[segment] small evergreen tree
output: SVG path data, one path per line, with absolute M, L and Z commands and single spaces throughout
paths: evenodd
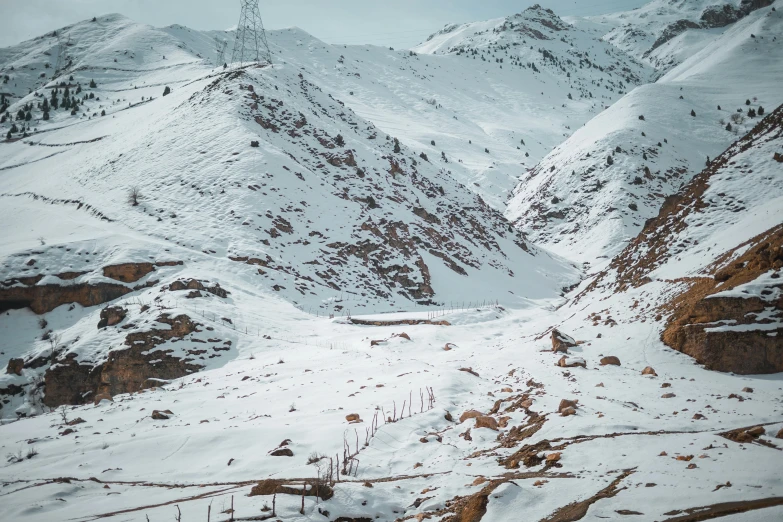
M 164 97 L 171 93 L 171 91 L 170 87 L 166 86 L 164 89 L 163 95 Z
M 106 114 L 105 110 L 102 110 L 101 112 L 101 116 L 105 116 Z
M 342 135 L 340 134 L 338 134 L 335 138 L 335 140 L 334 140 L 337 146 L 342 147 L 346 146 L 345 145 L 345 141 Z
M 752 108 L 748 110 L 748 117 L 752 118 L 756 117 L 756 111 Z
M 749 99 L 746 99 L 745 105 L 748 106 L 752 103 L 751 102 Z
M 11 128 L 10 131 L 12 133 L 18 133 L 19 131 L 19 130 L 16 124 L 14 123 Z
M 25 115 L 25 121 L 27 122 L 31 121 L 32 117 L 32 115 L 30 111 L 28 111 Z
M 394 138 L 394 153 L 400 154 L 401 150 L 398 138 Z
M 50 119 L 50 115 L 48 110 L 45 110 L 43 113 L 43 119 L 44 121 L 48 121 Z
M 18 121 L 24 120 L 25 114 L 24 110 L 21 109 L 17 112 L 16 119 Z
M 434 146 L 435 146 L 435 140 L 431 140 L 431 145 Z
M 717 108 L 717 110 L 720 110 L 718 111 L 722 110 L 720 105 L 718 105 Z
M 692 117 L 696 117 L 696 114 L 694 110 L 691 110 L 690 116 L 691 115 Z
M 90 85 L 89 83 L 90 88 L 97 88 L 97 85 L 93 78 L 90 83 Z
M 759 106 L 757 113 L 760 117 L 761 116 L 763 115 L 765 111 L 763 107 L 764 106 Z
M 614 162 L 612 156 L 608 154 L 606 162 L 608 166 L 614 165 L 613 164 Z
M 730 122 L 728 123 L 727 124 L 725 130 L 728 131 L 732 131 L 732 127 Z

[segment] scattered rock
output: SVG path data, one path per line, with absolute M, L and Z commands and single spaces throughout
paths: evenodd
M 279 448 L 274 450 L 270 452 L 270 456 L 274 456 L 278 457 L 280 456 L 293 457 L 294 455 L 293 451 L 290 448 L 286 447 L 282 447 L 284 448 Z
M 572 357 L 563 355 L 556 365 L 560 367 L 581 367 L 586 368 L 586 363 L 584 359 L 577 357 Z
M 423 464 L 419 462 L 418 462 L 414 465 L 413 469 L 416 469 L 420 467 L 423 467 Z
M 393 337 L 397 337 L 405 339 L 409 341 L 411 341 L 411 339 L 409 335 L 407 333 L 403 332 L 402 333 L 393 335 Z
M 558 408 L 558 412 L 562 412 L 565 409 L 570 407 L 576 409 L 578 406 L 578 400 L 572 400 L 562 399 L 560 403 Z
M 450 422 L 453 422 L 454 420 L 450 412 L 448 411 L 447 410 L 445 416 L 444 414 L 444 419 Z
M 487 428 L 498 432 L 498 423 L 496 419 L 492 417 L 488 416 L 480 416 L 476 417 L 475 426 L 477 428 Z
M 692 417 L 695 420 L 705 420 L 706 418 L 703 414 L 697 413 Z
M 75 430 L 69 428 L 67 429 L 66 429 L 62 432 L 59 433 L 59 435 L 63 436 L 68 435 L 75 432 Z
M 153 410 L 152 415 L 151 413 L 151 418 L 157 420 L 168 420 L 173 414 L 171 410 Z
M 13 358 L 9 360 L 6 371 L 7 374 L 13 374 L 19 376 L 21 375 L 24 365 L 24 360 L 20 358 Z
M 641 373 L 643 375 L 648 375 L 657 376 L 657 374 L 656 372 L 652 367 L 648 366 L 643 369 Z
M 671 387 L 671 383 L 670 383 L 666 382 L 668 383 L 663 383 L 661 384 L 661 388 L 669 388 Z
M 746 393 L 752 393 L 754 392 L 753 388 L 748 387 L 744 387 L 742 391 Z
M 479 377 L 479 374 L 472 369 L 472 367 L 470 368 L 460 368 L 459 371 L 461 371 L 469 373 L 477 377 Z
M 360 422 L 361 422 L 360 415 L 356 413 L 354 413 L 346 415 L 346 419 L 349 423 Z
M 672 398 L 677 396 L 673 393 L 666 393 L 661 396 L 661 398 Z
M 576 414 L 576 410 L 572 407 L 569 407 L 564 409 L 560 412 L 563 417 L 574 415 Z
M 69 426 L 72 426 L 77 425 L 83 423 L 87 422 L 86 421 L 80 417 L 65 423 Z
M 762 426 L 757 426 L 747 430 L 748 434 L 755 438 L 765 434 L 766 432 L 764 427 Z
M 501 389 L 501 393 L 512 393 L 513 391 L 513 389 L 509 387 L 505 387 Z
M 127 316 L 127 310 L 121 307 L 116 306 L 114 307 L 107 307 L 100 311 L 100 319 L 98 325 L 98 329 L 100 329 L 119 324 Z
M 606 357 L 601 358 L 600 363 L 602 366 L 607 365 L 613 365 L 620 366 L 621 364 L 619 359 L 615 356 L 606 356 Z
M 545 459 L 547 463 L 552 463 L 557 462 L 561 460 L 561 452 L 553 452 L 555 453 L 548 454 Z
M 443 348 L 444 351 L 449 351 L 457 347 L 455 344 L 451 343 L 446 343 Z
M 551 333 L 552 347 L 552 352 L 568 353 L 568 348 L 572 348 L 577 346 L 576 341 L 572 338 L 556 329 L 553 329 Z
M 783 439 L 783 429 L 782 429 L 776 434 L 776 438 L 779 439 Z

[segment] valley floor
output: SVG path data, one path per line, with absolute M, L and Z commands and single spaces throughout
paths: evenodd
M 544 302 L 515 311 L 499 307 L 443 312 L 435 319 L 451 325 L 358 326 L 341 319 L 313 318 L 280 301 L 236 292 L 233 297 L 238 308 L 258 310 L 246 333 L 234 329 L 236 358 L 223 367 L 202 372 L 141 393 L 116 396 L 112 402 L 54 411 L 1 426 L 0 449 L 10 458 L 0 469 L 3 520 L 172 520 L 180 510 L 184 520 L 229 520 L 232 502 L 235 520 L 261 520 L 272 512 L 273 495 L 248 496 L 259 482 L 271 478 L 298 487 L 328 472 L 328 458 L 343 460 L 345 445 L 350 449 L 352 472 L 340 475 L 331 499 L 277 493 L 273 520 L 447 520 L 488 520 L 597 520 L 636 515 L 639 520 L 704 520 L 725 514 L 722 520 L 772 520 L 783 515 L 782 442 L 773 437 L 783 426 L 781 381 L 773 376 L 738 376 L 709 372 L 658 341 L 654 322 L 621 317 L 586 318 L 597 303 Z M 555 366 L 562 354 L 552 353 L 549 329 L 555 326 L 581 343 L 570 349 L 570 357 L 585 359 L 586 368 Z M 738 442 L 722 435 L 730 430 L 762 426 L 766 434 Z M 558 414 L 562 399 L 578 400 L 575 416 Z M 492 419 L 459 421 L 461 414 L 474 409 Z M 201 325 L 221 328 L 207 314 L 193 316 Z M 599 304 L 617 310 L 625 293 Z M 622 365 L 599 365 L 601 357 L 617 355 Z M 154 410 L 170 410 L 169 419 L 152 419 Z M 658 376 L 642 376 L 642 368 L 653 366 Z M 271 456 L 277 449 L 289 449 L 293 456 Z M 328 457 L 315 465 L 306 462 L 319 454 Z M 356 413 L 362 421 L 350 424 L 345 417 Z

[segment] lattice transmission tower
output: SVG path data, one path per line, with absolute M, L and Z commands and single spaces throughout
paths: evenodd
M 248 63 L 261 63 L 272 64 L 272 59 L 259 9 L 259 0 L 241 0 L 241 13 L 232 54 L 231 62 L 241 65 Z
M 219 37 L 215 37 L 214 41 L 216 53 L 216 66 L 219 67 L 225 64 L 225 53 L 228 43 L 228 41 Z

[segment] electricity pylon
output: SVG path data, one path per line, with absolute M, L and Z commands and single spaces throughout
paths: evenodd
M 231 61 L 240 65 L 251 63 L 265 63 L 271 65 L 272 59 L 259 9 L 259 0 L 241 0 L 241 13 L 233 49 Z

